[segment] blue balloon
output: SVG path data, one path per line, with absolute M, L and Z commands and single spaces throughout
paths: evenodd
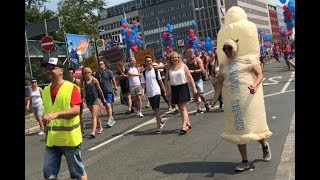
M 285 4 L 287 0 L 281 0 L 279 1 L 283 4 Z
M 123 16 L 120 20 L 121 23 L 125 23 L 126 21 L 126 20 Z
M 288 7 L 289 11 L 293 12 L 291 13 L 295 12 L 295 6 L 292 2 L 292 4 L 288 4 Z
M 121 29 L 121 31 L 122 35 L 126 35 L 126 29 L 122 28 L 124 29 Z
M 211 38 L 210 37 L 206 37 L 206 42 L 210 42 L 211 40 Z
M 192 21 L 192 26 L 195 27 L 196 25 L 195 21 Z
M 285 11 L 283 11 L 284 18 L 285 17 L 287 16 L 287 12 Z
M 110 48 L 111 47 L 110 44 L 106 44 L 105 48 Z

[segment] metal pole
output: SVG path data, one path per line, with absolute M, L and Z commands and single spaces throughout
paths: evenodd
M 156 16 L 158 28 L 159 28 L 159 35 L 160 41 L 161 53 L 163 57 L 163 44 L 162 40 L 161 31 L 159 20 L 158 16 Z
M 26 31 L 25 29 L 25 38 L 27 51 L 28 63 L 29 61 L 30 75 L 32 79 L 33 77 L 32 70 L 30 58 L 29 53 L 28 43 Z
M 129 49 L 129 57 L 131 58 L 133 55 L 132 51 L 133 50 Z M 126 14 L 123 8 L 123 15 L 126 21 L 127 21 Z
M 46 36 L 48 36 L 48 32 L 47 27 L 46 18 L 44 21 L 45 26 Z M 49 59 L 51 56 L 51 55 L 49 51 L 48 53 L 49 55 Z
M 64 33 L 64 37 L 66 46 L 67 58 L 69 63 L 69 67 L 71 67 L 71 64 L 69 56 L 69 52 L 68 47 L 69 47 L 66 37 L 65 29 L 64 31 L 63 29 Z

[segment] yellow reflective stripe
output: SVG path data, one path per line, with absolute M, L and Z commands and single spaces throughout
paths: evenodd
M 47 129 L 49 131 L 73 131 L 71 130 L 75 129 L 81 125 L 78 123 L 74 125 L 69 127 L 61 126 L 48 126 Z

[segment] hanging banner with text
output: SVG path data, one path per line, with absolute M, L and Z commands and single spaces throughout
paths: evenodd
M 124 56 L 123 49 L 119 48 L 121 47 L 115 46 L 117 47 L 113 47 L 106 50 L 101 51 L 100 54 L 103 58 L 105 60 L 109 62 L 110 63 L 114 63 L 120 60 L 124 60 Z

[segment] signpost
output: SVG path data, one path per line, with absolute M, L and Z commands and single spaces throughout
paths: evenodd
M 43 51 L 48 52 L 52 51 L 54 47 L 54 43 L 53 39 L 49 36 L 44 36 L 41 40 L 41 47 Z

